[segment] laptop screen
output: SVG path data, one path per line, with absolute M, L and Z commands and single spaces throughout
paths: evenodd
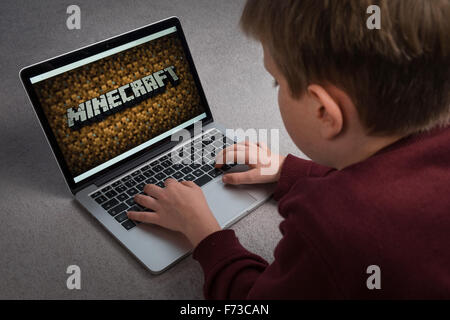
M 156 33 L 30 78 L 33 87 L 75 183 L 79 182 L 121 161 L 167 137 L 179 130 L 207 117 L 179 36 L 175 26 Z

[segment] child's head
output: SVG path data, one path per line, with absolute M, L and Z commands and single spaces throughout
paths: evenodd
M 241 19 L 241 26 L 246 33 L 260 40 L 263 46 L 265 66 L 279 84 L 279 104 L 283 120 L 290 135 L 299 148 L 312 159 L 323 164 L 338 167 L 351 152 L 369 155 L 381 147 L 409 134 L 448 124 L 450 117 L 450 0 L 280 0 L 248 0 Z M 380 6 L 381 30 L 367 28 L 368 8 L 372 4 Z

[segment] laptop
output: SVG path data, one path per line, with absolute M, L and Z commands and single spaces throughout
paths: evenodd
M 75 199 L 91 214 L 152 273 L 159 274 L 194 250 L 182 234 L 157 226 L 129 220 L 125 212 L 132 210 L 147 210 L 134 202 L 133 197 L 149 183 L 164 187 L 164 179 L 190 180 L 201 186 L 210 207 L 222 228 L 227 228 L 269 198 L 272 191 L 272 186 L 262 185 L 228 186 L 220 179 L 225 172 L 247 170 L 245 165 L 227 164 L 220 170 L 214 168 L 215 157 L 220 150 L 235 143 L 237 138 L 230 135 L 223 125 L 215 122 L 207 101 L 178 17 L 172 17 L 158 22 L 24 68 L 20 72 L 20 78 L 66 182 Z

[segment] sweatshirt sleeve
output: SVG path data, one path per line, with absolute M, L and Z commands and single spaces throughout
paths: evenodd
M 199 262 L 203 270 L 205 278 L 204 295 L 206 299 L 249 299 L 316 298 L 336 295 L 336 291 L 328 289 L 334 287 L 327 268 L 323 260 L 310 243 L 303 238 L 296 226 L 297 225 L 290 214 L 281 224 L 280 228 L 283 238 L 277 246 L 274 253 L 275 261 L 270 265 L 261 257 L 246 250 L 240 243 L 233 230 L 223 230 L 215 232 L 201 241 L 193 252 L 193 258 Z M 296 157 L 288 155 L 284 162 L 274 197 L 277 200 L 288 193 L 294 183 L 302 177 L 325 175 L 330 169 Z M 290 272 L 291 278 L 285 273 Z
M 205 299 L 230 299 L 234 300 L 247 299 L 331 299 L 342 298 L 328 267 L 323 258 L 307 240 L 301 236 L 294 224 L 284 219 L 280 226 L 283 237 L 275 250 L 273 263 L 269 265 L 264 259 L 246 250 L 239 242 L 233 230 L 224 230 L 215 232 L 201 241 L 194 251 L 193 258 L 199 262 L 204 272 L 205 279 L 204 290 Z
M 199 262 L 204 272 L 205 277 L 204 292 L 205 299 L 245 299 L 248 293 L 256 280 L 269 264 L 263 258 L 248 251 L 241 245 L 233 230 L 228 229 L 215 232 L 201 241 L 195 249 L 193 253 L 193 258 Z
M 274 192 L 274 199 L 278 201 L 284 195 L 288 193 L 293 184 L 303 177 L 319 177 L 324 176 L 331 172 L 335 170 L 331 168 L 317 164 L 309 160 L 305 160 L 292 155 L 293 154 L 288 154 L 283 164 L 280 175 L 280 178 L 277 184 L 277 186 Z

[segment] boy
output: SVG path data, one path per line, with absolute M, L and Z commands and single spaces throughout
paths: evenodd
M 151 185 L 144 187 L 148 196 L 138 195 L 135 201 L 155 212 L 128 212 L 131 219 L 157 224 L 184 233 L 195 248 L 193 257 L 200 262 L 205 274 L 204 297 L 213 299 L 382 298 L 450 298 L 450 100 L 450 0 L 363 0 L 359 1 L 345 0 L 248 0 L 241 19 L 243 30 L 262 42 L 265 67 L 279 86 L 278 103 L 286 129 L 295 143 L 313 162 L 291 156 L 283 157 L 268 153 L 271 161 L 279 164 L 279 170 L 271 176 L 263 175 L 261 161 L 251 165 L 249 172 L 224 174 L 223 181 L 230 184 L 278 182 L 274 197 L 279 203 L 279 212 L 285 219 L 280 226 L 283 237 L 276 248 L 272 265 L 243 248 L 232 230 L 221 230 L 204 199 L 201 189 L 191 182 L 178 182 L 169 178 L 164 189 Z M 226 149 L 218 158 L 217 168 L 225 157 L 244 163 L 264 153 L 266 147 L 259 145 L 252 153 L 249 143 L 241 143 Z M 366 27 L 367 9 L 373 3 L 381 8 L 381 30 L 370 30 Z M 379 280 L 370 280 L 368 270 L 378 271 Z

